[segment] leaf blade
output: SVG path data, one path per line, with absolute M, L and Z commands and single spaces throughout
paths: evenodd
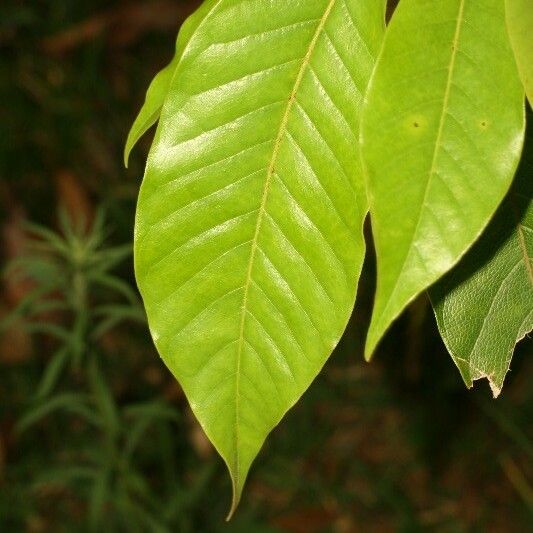
M 533 41 L 530 34 L 533 23 L 533 10 L 530 3 L 526 0 L 505 0 L 507 26 L 519 73 L 523 83 L 527 97 L 531 105 L 533 105 Z
M 169 64 L 158 73 L 156 74 L 147 91 L 145 101 L 133 123 L 127 137 L 124 152 L 124 165 L 127 169 L 129 162 L 129 157 L 134 147 L 142 136 L 157 122 L 174 72 L 179 61 L 179 57 L 175 56 Z
M 366 357 L 370 358 L 382 336 L 408 303 L 451 268 L 478 237 L 507 191 L 519 158 L 524 128 L 523 95 L 506 34 L 503 5 L 497 0 L 459 0 L 434 2 L 431 6 L 420 0 L 404 0 L 398 7 L 390 24 L 368 93 L 362 127 L 362 148 L 366 171 L 373 232 L 378 260 L 378 280 L 374 310 L 366 345 Z M 494 80 L 491 72 L 501 72 L 501 78 Z
M 150 84 L 146 94 L 145 100 L 129 131 L 125 145 L 123 157 L 125 166 L 127 169 L 131 152 L 140 139 L 158 120 L 177 67 L 184 54 L 193 47 L 194 42 L 193 35 L 201 26 L 205 18 L 207 18 L 218 0 L 206 0 L 183 24 L 176 42 L 175 52 L 174 56 L 168 65 L 158 72 Z
M 234 484 L 233 512 L 238 502 L 249 467 L 267 435 L 310 384 L 340 338 L 351 312 L 364 252 L 362 225 L 367 212 L 364 187 L 357 164 L 358 121 L 364 88 L 371 73 L 384 28 L 384 2 L 325 0 L 310 3 L 222 0 L 196 39 L 205 43 L 181 61 L 162 115 L 141 191 L 136 224 L 135 253 L 137 279 L 147 310 L 150 327 L 159 352 L 182 386 L 199 421 L 228 466 Z
M 514 347 L 533 327 L 533 186 L 530 178 L 533 167 L 533 137 L 529 136 L 520 168 L 513 187 L 484 234 L 459 264 L 430 290 L 430 294 L 438 326 L 445 343 L 468 388 L 472 388 L 474 380 L 487 377 L 495 398 L 500 394 L 511 362 Z

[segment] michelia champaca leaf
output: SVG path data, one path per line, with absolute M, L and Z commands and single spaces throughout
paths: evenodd
M 533 180 L 533 137 L 529 137 L 519 172 L 508 196 L 480 239 L 453 270 L 449 273 L 430 290 L 430 294 L 441 335 L 467 386 L 472 388 L 473 380 L 487 378 L 495 397 L 499 395 L 510 364 L 515 344 L 533 328 Z
M 202 4 L 200 8 L 183 23 L 176 44 L 176 48 L 174 56 L 170 63 L 157 74 L 152 81 L 147 91 L 145 101 L 134 122 L 129 132 L 124 151 L 124 163 L 127 168 L 131 151 L 139 140 L 158 120 L 173 76 L 177 66 L 183 54 L 194 48 L 195 40 L 191 37 L 201 25 L 204 19 L 208 14 L 217 0 L 208 0 Z
M 234 491 L 232 512 L 238 503 L 249 468 L 269 432 L 308 387 L 340 339 L 351 313 L 364 254 L 362 227 L 367 210 L 364 187 L 357 158 L 361 102 L 384 34 L 384 0 L 222 0 L 215 2 L 190 40 L 196 43 L 183 54 L 166 97 L 139 197 L 135 237 L 136 277 L 145 302 L 150 328 L 159 352 L 184 389 L 195 415 L 230 469 Z
M 529 0 L 505 0 L 507 26 L 511 43 L 515 56 L 520 76 L 522 80 L 530 104 L 533 105 L 533 38 L 532 34 L 533 24 L 533 3 Z
M 371 216 L 378 263 L 378 277 L 374 311 L 367 339 L 366 354 L 369 359 L 383 334 L 408 303 L 451 268 L 479 236 L 508 190 L 520 155 L 524 126 L 524 96 L 505 28 L 504 3 L 500 0 L 402 0 L 391 21 L 368 93 L 362 125 L 362 151 L 365 164 Z

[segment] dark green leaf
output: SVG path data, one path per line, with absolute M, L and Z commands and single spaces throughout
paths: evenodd
M 467 386 L 471 387 L 475 379 L 487 378 L 495 397 L 499 395 L 509 368 L 515 344 L 533 328 L 533 191 L 533 136 L 528 141 L 519 173 L 510 193 L 484 234 L 455 269 L 445 276 L 430 292 L 437 320 L 442 337 Z

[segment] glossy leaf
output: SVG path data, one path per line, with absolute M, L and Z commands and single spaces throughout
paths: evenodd
M 136 276 L 145 302 L 150 328 L 160 354 L 181 384 L 201 425 L 227 464 L 234 484 L 233 511 L 237 505 L 248 470 L 266 437 L 313 380 L 339 340 L 352 310 L 364 253 L 362 226 L 368 208 L 357 155 L 358 128 L 362 99 L 380 46 L 384 25 L 384 1 L 368 0 L 224 0 L 214 3 L 179 64 L 164 105 L 139 198 L 135 239 Z
M 533 38 L 532 34 L 533 28 L 533 5 L 531 0 L 505 0 L 507 25 L 511 43 L 515 56 L 519 72 L 521 78 L 530 104 L 533 105 Z
M 437 284 L 430 292 L 439 328 L 444 341 L 467 386 L 472 388 L 473 380 L 487 378 L 495 397 L 499 395 L 510 364 L 515 344 L 533 329 L 533 180 L 533 136 L 528 142 L 517 178 L 509 194 L 484 234 L 458 265 Z
M 129 132 L 126 143 L 124 153 L 124 163 L 127 168 L 129 159 L 131 151 L 139 140 L 158 120 L 173 75 L 179 60 L 179 56 L 174 56 L 171 62 L 155 76 L 148 89 L 145 101 Z
M 129 132 L 125 146 L 124 155 L 124 163 L 127 168 L 131 151 L 139 140 L 158 120 L 174 74 L 177 66 L 183 54 L 193 49 L 195 41 L 193 35 L 201 26 L 203 21 L 209 14 L 217 0 L 206 0 L 199 9 L 184 22 L 180 31 L 176 44 L 175 54 L 171 62 L 154 77 L 147 91 L 145 101 L 134 122 Z
M 523 93 L 506 32 L 504 6 L 502 0 L 402 0 L 392 18 L 368 93 L 362 127 L 363 157 L 365 161 L 373 231 L 378 263 L 378 280 L 374 311 L 367 341 L 366 354 L 369 358 L 383 334 L 408 303 L 451 268 L 479 236 L 508 190 L 518 161 L 523 139 L 524 118 Z

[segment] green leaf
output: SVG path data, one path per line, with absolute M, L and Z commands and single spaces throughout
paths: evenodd
M 487 378 L 496 398 L 499 394 L 509 368 L 515 344 L 533 328 L 533 184 L 531 179 L 533 168 L 533 136 L 529 138 L 517 178 L 510 192 L 482 237 L 455 268 L 430 290 L 430 294 L 441 335 L 467 386 L 472 388 L 473 380 Z
M 63 371 L 68 363 L 69 355 L 68 347 L 64 346 L 56 351 L 47 364 L 39 384 L 37 388 L 36 397 L 37 400 L 42 400 L 47 397 L 53 390 L 58 382 Z
M 169 64 L 156 75 L 148 88 L 145 101 L 129 132 L 125 146 L 124 155 L 124 164 L 128 168 L 129 155 L 138 141 L 158 120 L 176 69 L 182 57 L 194 42 L 193 35 L 201 26 L 203 21 L 218 2 L 217 0 L 206 0 L 199 9 L 184 22 L 176 43 L 175 55 Z
M 451 268 L 479 236 L 508 190 L 520 155 L 524 125 L 524 98 L 505 28 L 504 6 L 502 0 L 402 0 L 391 21 L 368 93 L 362 125 L 362 151 L 365 164 L 373 231 L 378 263 L 378 279 L 374 310 L 366 346 L 366 357 L 370 358 L 379 340 L 408 303 Z
M 91 389 L 98 412 L 106 429 L 106 436 L 112 439 L 118 435 L 120 428 L 120 419 L 115 400 L 111 391 L 106 383 L 95 358 L 93 358 L 89 365 L 89 378 Z
M 57 411 L 65 411 L 82 417 L 87 421 L 96 425 L 97 423 L 93 413 L 87 404 L 87 399 L 86 395 L 71 393 L 64 393 L 55 396 L 44 402 L 34 405 L 17 421 L 16 428 L 16 433 L 23 433 L 29 428 L 38 423 L 44 418 Z
M 171 62 L 155 76 L 147 91 L 145 101 L 131 128 L 127 138 L 124 153 L 124 163 L 127 169 L 131 151 L 140 138 L 157 122 L 174 73 L 180 58 L 176 54 Z
M 111 495 L 112 489 L 111 484 L 112 470 L 108 467 L 106 468 L 102 468 L 95 478 L 91 489 L 88 504 L 88 521 L 90 531 L 96 531 L 100 530 L 106 515 L 106 504 Z
M 162 358 L 180 382 L 202 427 L 226 462 L 232 476 L 234 492 L 232 513 L 238 502 L 250 465 L 270 432 L 311 383 L 341 337 L 352 310 L 364 253 L 362 226 L 368 208 L 357 155 L 358 126 L 362 99 L 384 31 L 384 1 L 362 0 L 220 0 L 192 38 L 198 45 L 179 63 L 149 157 L 138 205 L 135 236 L 136 277 L 146 306 L 151 331 Z
M 531 33 L 533 26 L 533 6 L 530 0 L 505 0 L 507 26 L 511 43 L 520 75 L 530 104 L 533 105 L 533 39 Z

